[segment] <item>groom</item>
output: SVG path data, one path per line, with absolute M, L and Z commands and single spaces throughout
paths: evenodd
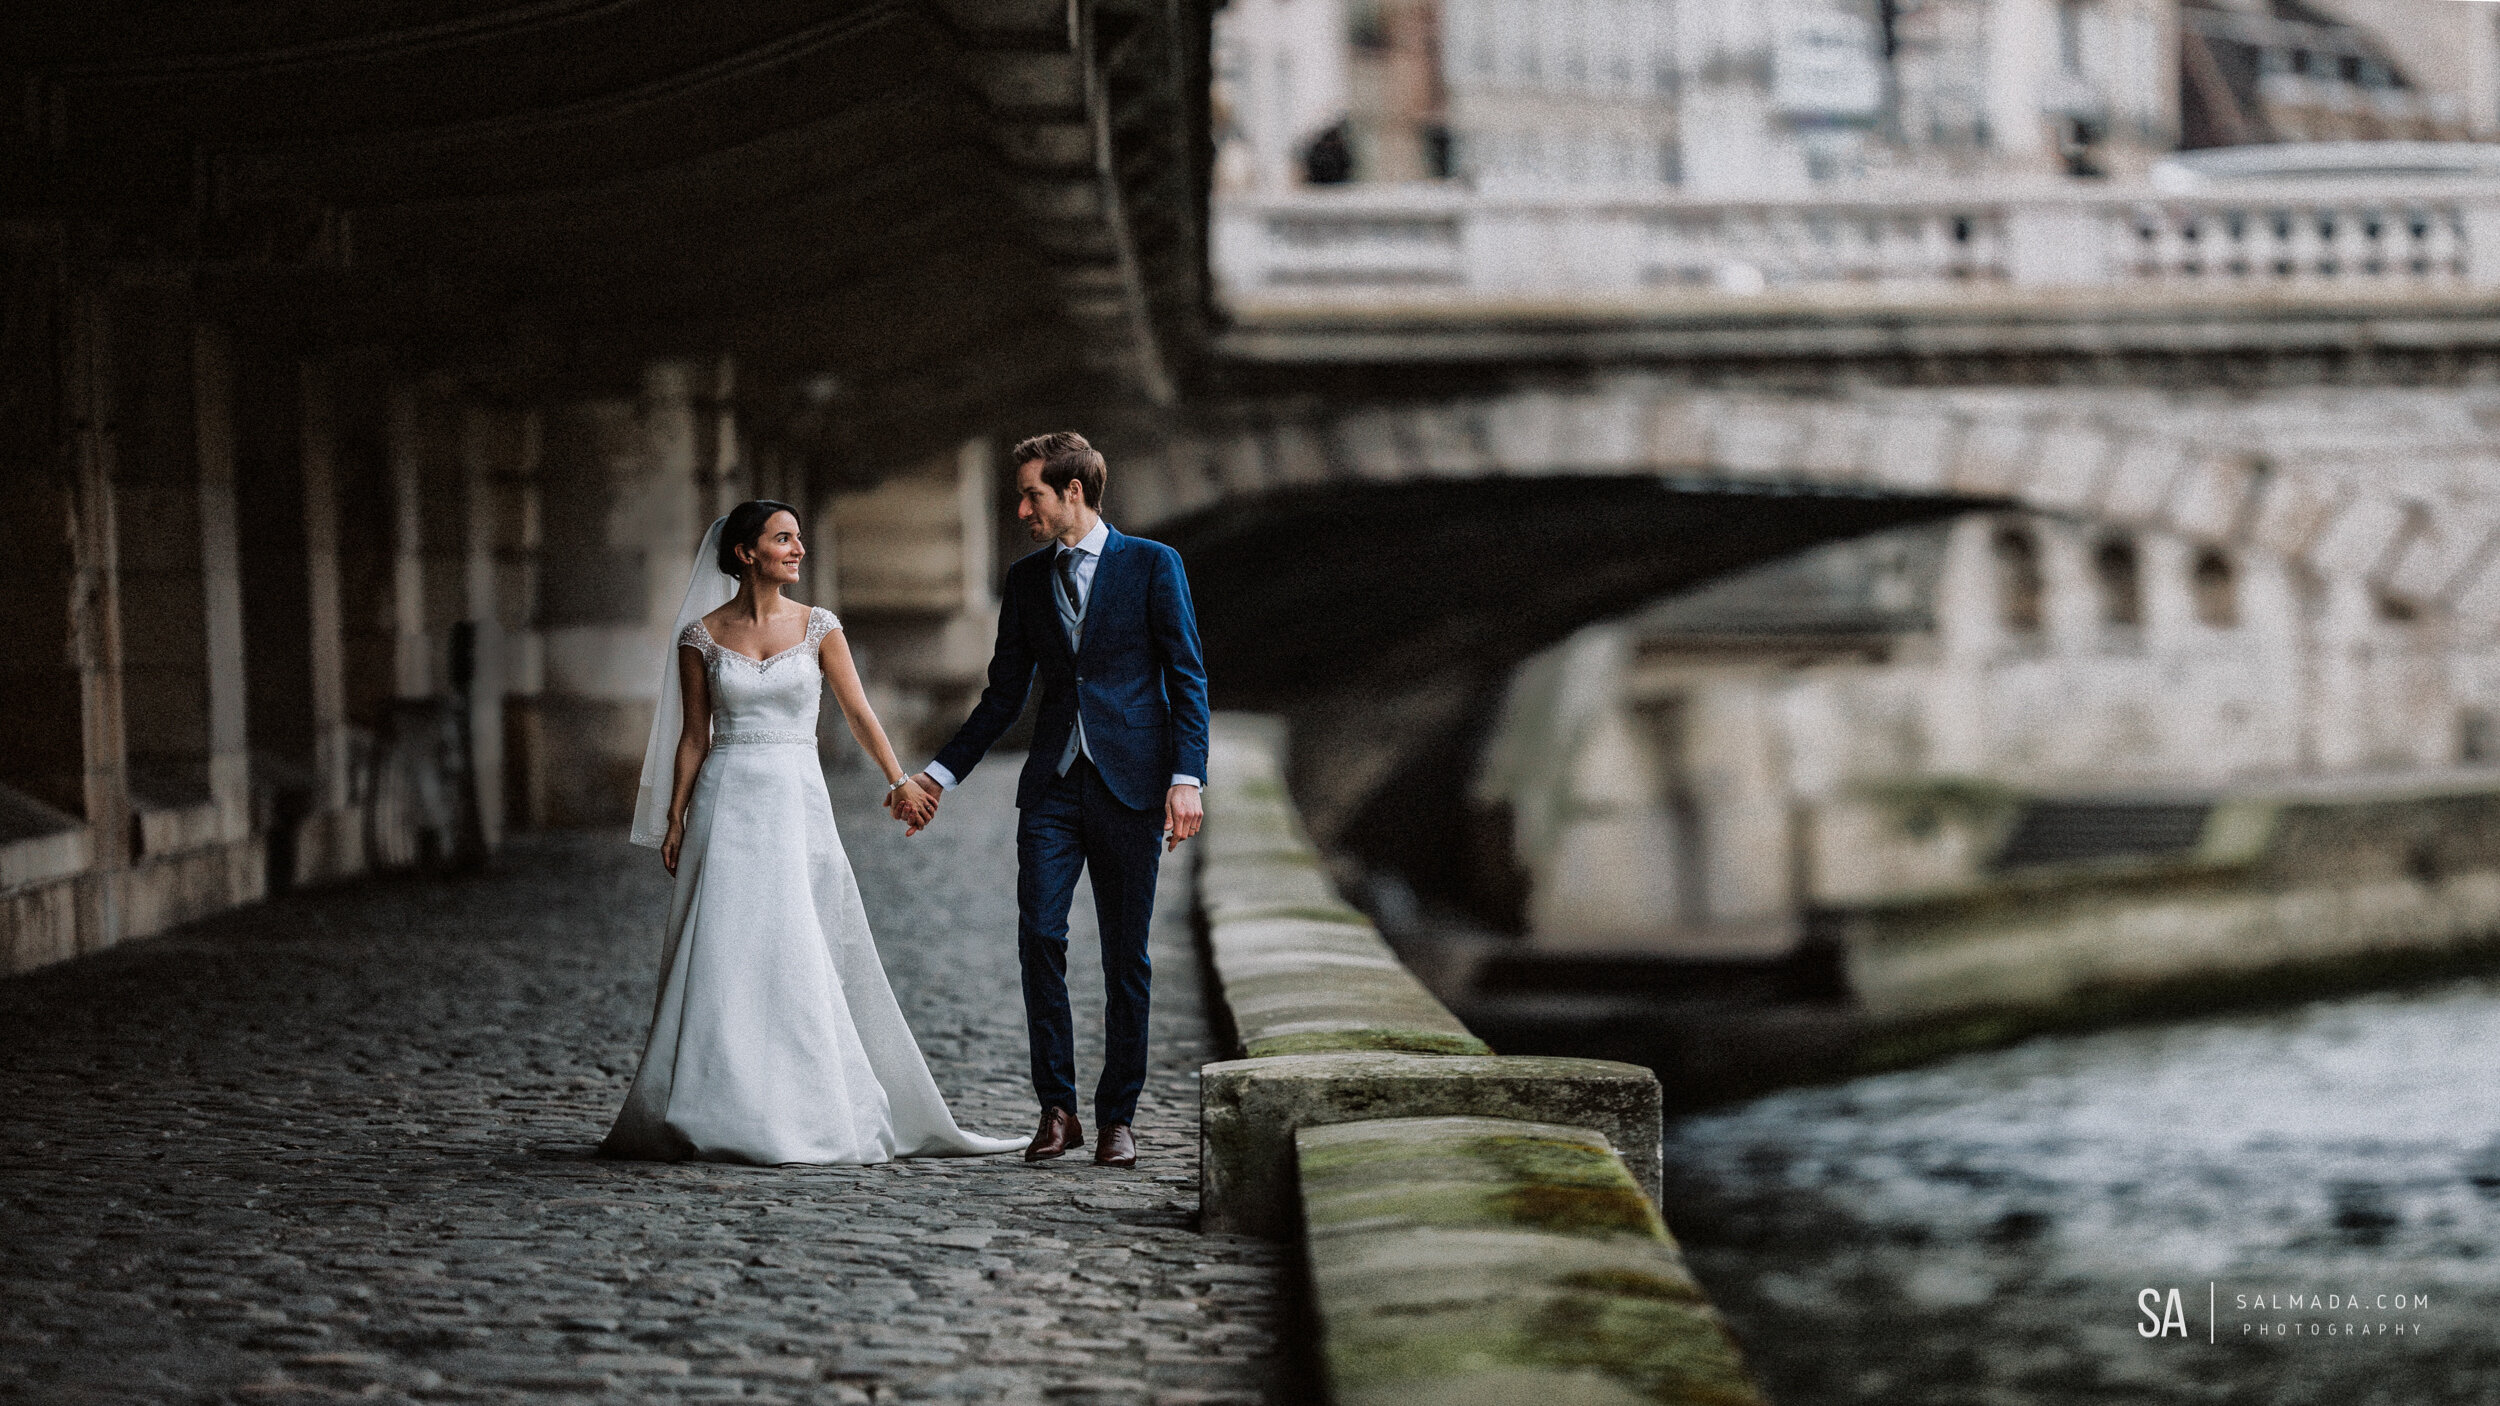
M 1018 785 L 1018 939 L 1040 1125 L 1025 1159 L 1051 1159 L 1084 1142 L 1076 1108 L 1072 1018 L 1066 984 L 1067 917 L 1079 875 L 1091 866 L 1107 991 L 1105 1065 L 1095 1093 L 1098 1164 L 1129 1168 L 1137 1160 L 1132 1120 L 1146 1072 L 1150 973 L 1147 944 L 1162 842 L 1174 848 L 1200 830 L 1209 728 L 1206 682 L 1191 600 L 1180 556 L 1166 545 L 1118 533 L 1100 515 L 1107 470 L 1103 457 L 1078 434 L 1058 431 L 1016 445 L 1018 515 L 1041 548 L 1015 561 L 1006 574 L 988 684 L 966 723 L 928 766 L 896 790 L 896 816 L 919 825 L 1018 717 L 1037 672 L 1043 685 L 1034 739 Z

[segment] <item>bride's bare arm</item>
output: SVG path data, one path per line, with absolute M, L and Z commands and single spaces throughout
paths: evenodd
M 692 646 L 680 645 L 676 651 L 683 708 L 683 722 L 675 754 L 668 830 L 662 846 L 664 864 L 672 876 L 676 870 L 686 814 L 697 775 L 710 747 L 710 701 L 707 675 L 702 654 Z
M 836 629 L 827 632 L 820 650 L 821 667 L 828 686 L 845 717 L 849 731 L 891 785 L 902 780 L 905 775 L 879 721 L 867 699 L 843 631 Z M 914 831 L 926 818 L 914 822 Z

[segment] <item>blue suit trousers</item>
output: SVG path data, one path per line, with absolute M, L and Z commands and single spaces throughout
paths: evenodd
M 1041 1107 L 1077 1111 L 1072 1015 L 1066 981 L 1069 912 L 1079 876 L 1091 868 L 1106 989 L 1104 1066 L 1094 1095 L 1097 1126 L 1132 1123 L 1147 1069 L 1151 971 L 1147 942 L 1159 871 L 1163 811 L 1129 808 L 1114 796 L 1086 757 L 1078 757 L 1065 776 L 1052 777 L 1021 811 L 1018 829 L 1019 951 L 1030 1041 L 1032 1081 Z

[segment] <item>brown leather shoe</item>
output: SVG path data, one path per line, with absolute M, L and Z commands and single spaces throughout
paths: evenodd
M 1072 1147 L 1083 1144 L 1084 1136 L 1079 1122 L 1074 1113 L 1052 1106 L 1043 1111 L 1037 1132 L 1023 1155 L 1027 1162 L 1050 1159 L 1062 1155 Z
M 1106 1125 L 1100 1130 L 1095 1153 L 1095 1164 L 1123 1168 L 1133 1167 L 1137 1159 L 1137 1148 L 1132 1130 L 1129 1124 Z

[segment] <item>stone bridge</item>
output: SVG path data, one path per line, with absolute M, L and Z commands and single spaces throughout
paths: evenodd
M 2064 522 L 2083 537 L 2169 543 L 2172 555 L 2218 554 L 2238 578 L 2284 582 L 2267 611 L 2300 599 L 2356 642 L 2390 620 L 2406 627 L 2380 647 L 2437 655 L 2458 672 L 2480 672 L 2500 634 L 2500 389 L 2475 328 L 2439 359 L 2369 354 L 2382 323 L 2354 313 L 2318 324 L 2288 320 L 2272 353 L 2182 351 L 2130 362 L 2095 349 L 2082 326 L 2052 326 L 2069 347 L 2004 351 L 1993 365 L 1938 366 L 1903 352 L 1709 358 L 1611 352 L 1593 329 L 1580 359 L 1548 340 L 1420 366 L 1375 360 L 1375 331 L 1234 329 L 1240 395 L 1200 409 L 1192 428 L 1127 461 L 1128 511 L 1187 550 L 1206 605 L 1211 654 L 1238 701 L 1294 714 L 1297 787 L 1320 834 L 1335 834 L 1395 772 L 1440 752 L 1457 717 L 1482 710 L 1487 681 L 1593 618 L 1825 539 L 1987 507 Z

